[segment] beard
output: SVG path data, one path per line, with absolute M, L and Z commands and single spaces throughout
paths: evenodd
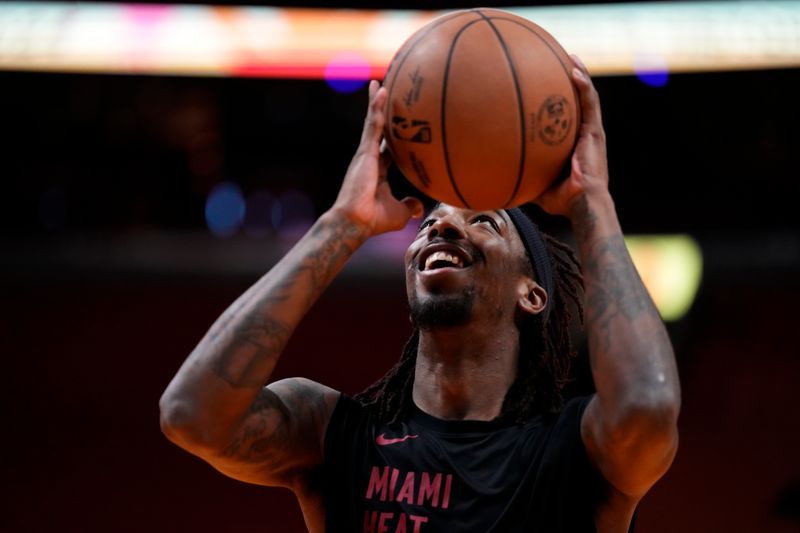
M 462 325 L 468 322 L 471 316 L 475 297 L 475 291 L 471 288 L 456 294 L 439 294 L 427 297 L 423 301 L 413 295 L 410 302 L 410 311 L 412 323 L 420 329 L 424 330 L 439 327 L 449 327 Z

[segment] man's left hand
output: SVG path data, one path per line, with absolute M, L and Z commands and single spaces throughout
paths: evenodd
M 608 195 L 608 171 L 606 151 L 606 138 L 602 123 L 601 108 L 598 94 L 592 83 L 587 69 L 576 55 L 571 55 L 575 65 L 572 72 L 573 79 L 579 94 L 582 119 L 579 128 L 579 137 L 571 161 L 571 172 L 567 179 L 554 184 L 534 201 L 549 213 L 570 216 L 577 200 L 586 195 L 592 196 Z

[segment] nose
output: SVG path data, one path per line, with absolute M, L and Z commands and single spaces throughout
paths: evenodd
M 431 224 L 428 230 L 428 241 L 438 237 L 450 240 L 457 240 L 465 238 L 465 235 L 463 229 L 454 218 L 452 215 L 444 215 Z

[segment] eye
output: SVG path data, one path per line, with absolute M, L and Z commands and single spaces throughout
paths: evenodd
M 429 218 L 422 222 L 418 229 L 418 233 L 422 231 L 424 229 L 432 225 L 435 221 L 435 219 L 431 218 Z
M 488 222 L 495 231 L 499 232 L 499 227 L 497 223 L 494 218 L 488 215 L 482 214 L 477 216 L 473 219 L 473 223 Z

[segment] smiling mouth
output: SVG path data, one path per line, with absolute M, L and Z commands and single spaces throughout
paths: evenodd
M 426 259 L 423 270 L 434 270 L 442 268 L 450 267 L 463 268 L 463 261 L 458 257 L 443 251 L 439 251 L 432 254 Z
M 427 272 L 449 268 L 461 269 L 466 268 L 472 264 L 469 258 L 463 256 L 459 252 L 451 250 L 437 250 L 426 257 L 418 264 L 417 269 L 421 272 Z

